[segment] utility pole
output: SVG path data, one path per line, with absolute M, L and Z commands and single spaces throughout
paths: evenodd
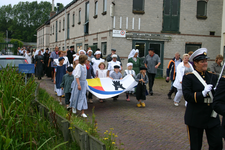
M 8 30 L 6 30 L 6 38 L 8 44 Z

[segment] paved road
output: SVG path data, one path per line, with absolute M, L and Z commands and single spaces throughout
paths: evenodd
M 118 101 L 114 102 L 112 99 L 108 99 L 103 103 L 99 103 L 95 97 L 94 104 L 89 104 L 89 109 L 85 112 L 91 117 L 93 105 L 95 107 L 95 112 L 99 130 L 102 135 L 105 130 L 109 130 L 109 128 L 114 128 L 114 132 L 118 135 L 118 141 L 121 140 L 126 150 L 185 150 L 189 149 L 189 144 L 186 127 L 184 123 L 184 114 L 185 110 L 184 101 L 183 97 L 179 107 L 175 107 L 172 100 L 167 99 L 167 94 L 170 87 L 170 83 L 166 83 L 164 79 L 156 79 L 155 84 L 153 88 L 154 93 L 153 96 L 147 96 L 146 104 L 146 108 L 137 108 L 136 105 L 137 101 L 136 101 L 135 97 L 131 97 L 131 101 L 127 102 L 125 99 L 125 94 L 119 95 Z M 40 87 L 46 89 L 46 91 L 55 97 L 53 90 L 53 84 L 49 78 L 44 78 L 39 82 L 41 82 Z M 206 141 L 206 137 L 204 135 L 203 149 L 209 149 Z

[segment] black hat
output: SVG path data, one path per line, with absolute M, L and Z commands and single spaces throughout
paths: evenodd
M 116 51 L 116 49 L 111 49 L 111 51 Z
M 141 65 L 140 70 L 146 70 L 148 69 L 144 66 L 142 66 Z
M 98 49 L 97 47 L 96 51 L 100 51 L 99 47 Z
M 114 68 L 114 69 L 117 68 L 119 69 L 121 67 L 119 65 L 115 65 Z
M 67 67 L 67 71 L 70 72 L 74 71 L 73 70 L 73 67 L 69 66 L 71 67 Z
M 49 50 L 49 48 L 46 48 L 46 50 Z
M 74 46 L 70 46 L 70 48 L 74 48 Z
M 153 51 L 154 53 L 155 49 L 153 48 L 149 48 L 148 51 Z

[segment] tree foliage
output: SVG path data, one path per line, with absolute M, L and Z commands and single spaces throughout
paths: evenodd
M 26 42 L 36 42 L 36 37 L 35 35 L 37 31 L 36 30 L 40 25 L 44 23 L 49 19 L 52 6 L 50 2 L 42 1 L 38 4 L 37 1 L 30 2 L 26 1 L 28 2 L 20 2 L 17 4 L 13 6 L 11 4 L 0 7 L 0 32 L 6 33 L 5 32 L 7 29 L 9 38 L 19 39 L 20 40 Z M 59 9 L 63 8 L 63 7 L 62 3 L 59 8 Z
M 4 37 L 4 35 L 1 31 L 0 34 L 0 43 L 4 43 L 5 42 Z
M 11 38 L 10 43 L 15 44 L 17 44 L 18 47 L 22 47 L 23 46 L 23 42 L 19 41 L 21 40 L 16 39 L 12 39 Z

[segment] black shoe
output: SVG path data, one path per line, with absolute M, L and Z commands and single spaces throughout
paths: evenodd
M 168 99 L 173 99 L 170 97 L 172 96 L 168 94 L 167 93 Z
M 152 96 L 153 95 L 153 91 L 149 91 L 150 95 Z
M 113 101 L 117 101 L 117 98 L 113 98 Z

